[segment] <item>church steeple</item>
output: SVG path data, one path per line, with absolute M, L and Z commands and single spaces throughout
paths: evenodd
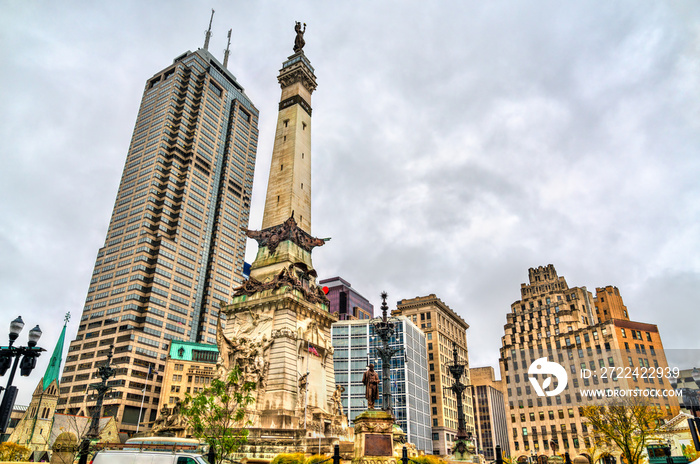
M 60 367 L 63 355 L 63 351 L 64 345 L 66 328 L 67 324 L 70 319 L 70 313 L 66 313 L 64 320 L 64 326 L 58 340 L 50 360 L 43 378 L 43 390 L 46 390 L 54 380 L 58 381 L 60 374 Z

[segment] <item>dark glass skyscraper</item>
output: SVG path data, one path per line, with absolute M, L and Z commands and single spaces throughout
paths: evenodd
M 208 39 L 205 48 L 183 54 L 147 81 L 144 91 L 105 243 L 98 253 L 77 336 L 72 342 L 60 386 L 59 412 L 86 414 L 95 403 L 89 389 L 97 368 L 106 358 L 110 345 L 114 345 L 114 361 L 118 375 L 109 383 L 114 387 L 105 400 L 105 414 L 116 416 L 121 432 L 135 431 L 142 408 L 141 431 L 156 417 L 165 361 L 170 339 L 215 343 L 218 301 L 230 301 L 231 289 L 241 284 L 246 240 L 243 229 L 247 228 L 258 135 L 258 112 L 232 73 L 207 51 Z

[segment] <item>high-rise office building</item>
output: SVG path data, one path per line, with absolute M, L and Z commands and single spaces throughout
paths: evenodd
M 509 457 L 508 426 L 503 393 L 504 387 L 502 380 L 495 380 L 494 369 L 490 367 L 470 368 L 470 378 L 473 397 L 473 407 L 474 413 L 476 445 L 479 450 L 479 454 L 483 454 L 488 461 L 496 459 L 496 446 L 500 446 L 504 457 Z
M 88 387 L 94 380 L 95 372 L 113 344 L 116 377 L 108 382 L 113 388 L 105 399 L 105 414 L 116 416 L 122 432 L 134 432 L 140 419 L 145 424 L 156 418 L 163 375 L 149 376 L 149 368 L 162 374 L 171 339 L 216 344 L 216 319 L 220 301 L 230 301 L 233 287 L 241 285 L 250 203 L 258 135 L 258 111 L 232 73 L 226 69 L 227 53 L 223 65 L 207 51 L 208 33 L 204 48 L 183 53 L 171 64 L 147 80 L 104 245 L 98 252 L 77 336 L 71 343 L 60 387 L 59 412 L 86 414 L 95 403 Z M 143 416 L 139 419 L 139 408 L 145 387 Z
M 330 312 L 338 315 L 339 320 L 366 319 L 371 319 L 373 316 L 373 306 L 367 299 L 352 288 L 349 282 L 340 277 L 333 277 L 319 281 L 319 285 L 327 287 L 328 289 L 327 297 L 330 303 Z
M 392 409 L 397 423 L 407 435 L 407 440 L 428 454 L 432 453 L 431 429 L 428 384 L 427 358 L 425 334 L 405 316 L 390 319 L 395 323 L 396 332 L 390 340 L 390 347 L 397 350 L 392 358 L 390 371 L 392 395 Z M 331 329 L 334 352 L 333 357 L 336 385 L 342 385 L 344 390 L 341 396 L 344 411 L 350 423 L 360 414 L 367 410 L 367 402 L 365 398 L 365 387 L 362 383 L 363 374 L 368 364 L 373 363 L 379 373 L 382 369 L 381 361 L 376 349 L 381 346 L 381 340 L 375 335 L 373 323 L 368 319 L 339 321 L 333 324 Z M 382 386 L 380 381 L 378 398 L 374 407 L 379 410 L 382 406 Z
M 618 289 L 611 286 L 597 288 L 595 297 L 584 287 L 569 287 L 563 276 L 559 276 L 552 264 L 529 269 L 529 283 L 521 285 L 521 299 L 514 302 L 507 316 L 500 358 L 501 377 L 506 385 L 506 412 L 509 416 L 511 456 L 517 460 L 539 456 L 542 462 L 546 456 L 569 452 L 573 458 L 586 453 L 586 449 L 593 445 L 593 438 L 586 420 L 581 414 L 580 406 L 596 403 L 589 395 L 596 392 L 606 398 L 637 397 L 649 400 L 667 420 L 680 411 L 676 397 L 652 396 L 651 390 L 671 389 L 670 379 L 664 376 L 648 375 L 652 370 L 666 372 L 668 366 L 657 325 L 631 321 Z
M 453 360 L 453 349 L 456 343 L 460 363 L 468 366 L 468 357 L 466 331 L 469 327 L 465 320 L 458 315 L 433 293 L 427 296 L 401 300 L 392 314 L 409 317 L 426 335 L 431 402 L 433 454 L 450 455 L 457 435 L 458 422 L 457 401 L 453 393 L 447 390 L 453 384 L 454 380 L 448 369 Z M 471 392 L 467 389 L 464 394 L 463 405 L 467 432 L 474 432 L 474 419 Z M 469 371 L 467 368 L 461 381 L 469 386 Z

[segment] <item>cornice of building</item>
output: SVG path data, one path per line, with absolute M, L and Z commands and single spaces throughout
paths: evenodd
M 617 319 L 612 319 L 612 323 L 617 327 L 626 328 L 637 330 L 642 330 L 650 332 L 654 332 L 658 333 L 658 326 L 654 324 L 632 321 Z
M 392 315 L 402 315 L 403 310 L 416 310 L 425 308 L 431 305 L 435 306 L 449 316 L 466 330 L 469 328 L 469 324 L 438 297 L 434 294 L 430 294 L 423 297 L 418 297 L 411 299 L 403 299 L 398 302 L 396 310 L 392 311 Z

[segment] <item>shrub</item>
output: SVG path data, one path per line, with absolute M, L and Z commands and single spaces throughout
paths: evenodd
M 304 464 L 316 464 L 320 463 L 329 459 L 329 456 L 316 454 L 318 455 L 309 456 L 311 457 L 307 458 Z M 332 461 L 328 461 L 329 464 Z
M 437 456 L 433 455 L 425 455 L 421 456 L 418 456 L 414 458 L 412 458 L 413 461 L 419 464 L 447 464 L 444 460 Z
M 303 453 L 281 453 L 276 456 L 271 462 L 270 464 L 305 464 L 305 458 Z
M 0 444 L 0 460 L 14 462 L 20 461 L 24 461 L 31 451 L 31 450 L 23 446 L 10 442 L 5 442 Z

